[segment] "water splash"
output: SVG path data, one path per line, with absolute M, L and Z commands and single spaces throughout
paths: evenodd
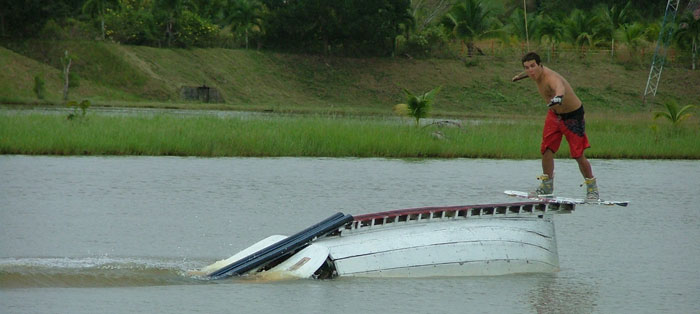
M 173 260 L 162 258 L 139 258 L 89 257 L 81 258 L 10 258 L 0 259 L 0 288 L 66 287 L 119 287 L 173 285 L 201 284 L 208 282 L 186 274 L 188 269 L 196 268 L 202 262 L 191 261 Z

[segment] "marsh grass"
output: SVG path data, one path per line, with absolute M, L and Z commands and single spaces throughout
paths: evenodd
M 452 158 L 458 157 L 483 158 L 538 159 L 542 125 L 540 119 L 483 120 L 464 123 L 462 127 L 416 127 L 409 122 L 386 118 L 343 118 L 324 116 L 220 117 L 206 115 L 188 116 L 165 114 L 146 116 L 89 114 L 82 119 L 68 120 L 63 116 L 46 114 L 22 114 L 0 113 L 0 154 L 80 155 L 166 155 L 189 156 L 290 156 L 421 158 L 425 157 Z M 650 127 L 650 119 L 610 120 L 597 120 L 587 125 L 592 147 L 586 154 L 593 158 L 671 158 L 700 159 L 700 135 L 697 127 L 672 128 L 664 126 Z M 568 159 L 568 149 L 565 141 L 556 157 Z M 445 136 L 437 140 L 433 135 L 437 130 Z
M 622 120 L 600 120 L 586 125 L 593 147 L 586 152 L 587 156 L 595 158 L 617 158 L 672 159 L 700 159 L 700 132 L 696 122 L 694 126 L 676 127 L 669 124 L 655 124 L 650 118 L 646 119 L 637 118 Z

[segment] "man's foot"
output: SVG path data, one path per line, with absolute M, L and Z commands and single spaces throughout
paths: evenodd
M 533 191 L 532 190 L 529 194 L 532 196 L 539 196 L 537 197 L 546 196 L 552 196 L 553 192 L 553 178 L 550 178 L 548 174 L 543 174 L 536 179 L 541 180 L 539 187 Z
M 595 177 L 593 178 L 585 178 L 586 192 L 586 200 L 592 201 L 592 200 L 596 201 L 600 200 L 599 193 L 597 185 L 597 181 Z

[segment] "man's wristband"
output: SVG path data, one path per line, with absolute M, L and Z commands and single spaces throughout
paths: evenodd
M 550 101 L 548 105 L 550 107 L 556 105 L 562 105 L 563 95 L 559 95 L 554 97 L 550 100 Z

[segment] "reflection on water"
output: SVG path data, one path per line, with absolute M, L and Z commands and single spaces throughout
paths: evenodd
M 570 278 L 565 275 L 559 274 L 537 274 L 535 288 L 529 291 L 529 298 L 532 305 L 536 312 L 541 314 L 548 313 L 593 313 L 596 305 L 596 300 L 598 297 L 598 291 L 594 285 L 581 278 Z
M 279 313 L 280 309 L 293 313 L 362 312 L 477 313 L 573 313 L 668 312 L 691 313 L 700 308 L 700 269 L 691 262 L 700 260 L 700 211 L 694 210 L 700 202 L 700 161 L 642 161 L 592 160 L 603 198 L 631 200 L 630 207 L 579 206 L 574 213 L 555 217 L 561 272 L 551 274 L 532 274 L 512 276 L 405 279 L 342 278 L 334 280 L 304 280 L 286 281 L 230 280 L 211 282 L 185 276 L 185 272 L 229 256 L 271 234 L 290 235 L 335 212 L 360 214 L 404 208 L 494 203 L 513 201 L 501 191 L 534 187 L 541 163 L 537 160 L 420 160 L 293 158 L 64 157 L 0 156 L 0 313 L 134 313 L 188 313 L 200 311 Z M 560 195 L 575 196 L 584 194 L 575 161 L 557 160 L 557 188 Z M 111 289 L 67 289 L 63 287 L 107 287 Z

